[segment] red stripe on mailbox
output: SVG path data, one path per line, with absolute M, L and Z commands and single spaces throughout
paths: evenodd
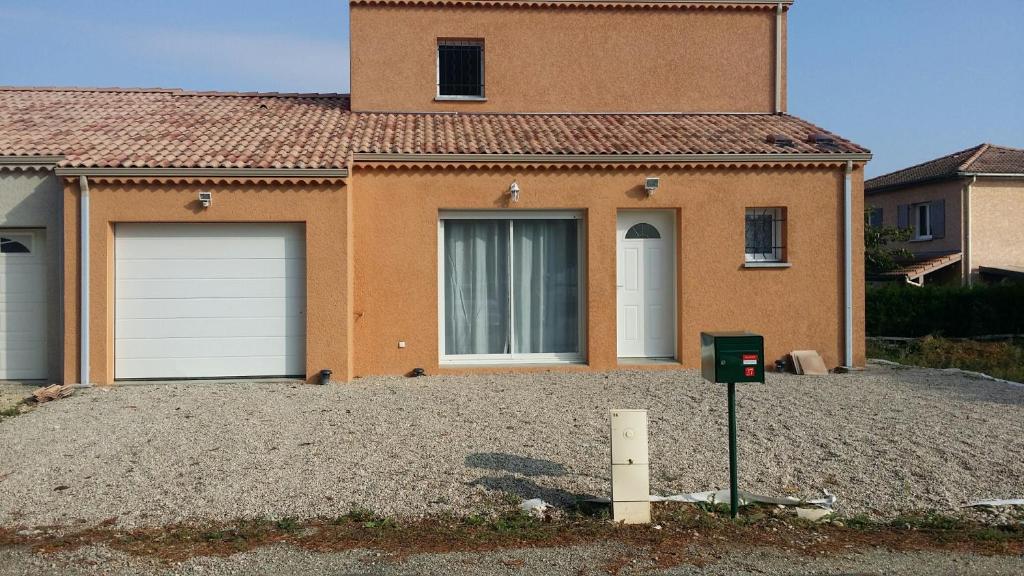
M 744 354 L 742 357 L 742 361 L 744 365 L 757 365 L 758 361 L 758 355 L 754 354 Z

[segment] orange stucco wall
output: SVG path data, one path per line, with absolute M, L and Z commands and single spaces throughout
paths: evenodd
M 645 10 L 505 7 L 356 6 L 351 7 L 351 73 L 352 109 L 360 111 L 562 112 L 775 112 L 775 10 L 735 10 L 675 9 Z M 484 40 L 486 102 L 436 102 L 436 44 L 442 38 Z M 784 40 L 782 86 L 785 103 L 785 44 Z M 783 16 L 783 40 L 787 25 Z
M 359 192 L 353 196 L 354 255 L 353 375 L 402 374 L 416 367 L 439 371 L 438 222 L 440 211 L 514 209 L 580 210 L 585 214 L 586 353 L 589 369 L 604 370 L 617 368 L 616 297 L 616 220 L 619 209 L 662 209 L 672 211 L 677 220 L 678 356 L 686 367 L 699 366 L 699 333 L 703 330 L 747 329 L 765 334 L 768 360 L 778 358 L 795 349 L 817 349 L 831 367 L 841 363 L 843 352 L 843 265 L 842 215 L 843 167 L 637 170 L 633 169 L 405 169 L 357 167 L 352 175 Z M 757 206 L 787 207 L 787 251 L 791 269 L 748 269 L 744 267 L 744 208 Z M 854 216 L 855 362 L 864 363 L 863 218 Z M 859 166 L 854 177 L 855 215 L 863 209 L 863 176 Z M 643 191 L 644 176 L 661 176 L 662 187 L 652 199 Z M 509 206 L 506 190 L 514 179 L 523 188 L 520 203 Z
M 339 380 L 349 377 L 350 260 L 349 191 L 342 182 L 317 184 L 110 184 L 92 183 L 90 187 L 90 367 L 92 384 L 110 384 L 114 378 L 114 229 L 118 222 L 280 222 L 303 223 L 305 227 L 307 256 L 307 340 L 306 351 L 307 377 L 312 379 L 321 369 L 331 368 Z M 64 382 L 79 382 L 79 269 L 79 192 L 76 180 L 65 185 L 64 195 L 65 223 L 65 277 Z M 200 190 L 213 192 L 215 200 L 213 208 L 204 210 L 199 207 L 197 197 Z

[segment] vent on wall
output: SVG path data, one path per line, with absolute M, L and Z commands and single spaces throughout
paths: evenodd
M 782 147 L 787 147 L 795 145 L 793 139 L 788 136 L 781 134 L 770 134 L 767 139 L 768 143 L 774 144 L 774 145 Z

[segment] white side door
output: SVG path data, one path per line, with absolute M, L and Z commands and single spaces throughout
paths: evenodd
M 618 356 L 622 358 L 671 358 L 676 355 L 675 336 L 675 230 L 673 213 L 665 211 L 651 212 L 623 211 L 618 214 L 617 300 Z
M 306 373 L 305 352 L 306 265 L 304 228 L 298 224 L 118 224 L 116 230 L 116 285 L 115 378 L 125 379 L 208 378 L 298 376 Z
M 0 230 L 0 380 L 38 380 L 47 378 L 47 303 L 45 230 L 15 230 Z

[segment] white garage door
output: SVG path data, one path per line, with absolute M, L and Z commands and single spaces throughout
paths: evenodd
M 47 378 L 46 339 L 47 311 L 46 263 L 45 232 L 40 230 L 0 230 L 0 380 L 31 380 Z
M 115 378 L 122 379 L 202 378 L 272 376 L 300 376 L 305 374 L 305 247 L 303 226 L 290 224 L 119 224 L 116 229 L 116 277 Z

